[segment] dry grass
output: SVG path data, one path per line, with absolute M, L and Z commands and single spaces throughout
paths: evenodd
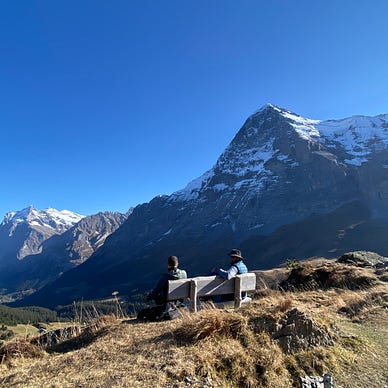
M 319 289 L 328 289 L 333 288 L 355 290 L 359 290 L 368 289 L 377 285 L 379 281 L 372 271 L 347 265 L 339 264 L 335 262 L 329 263 L 325 263 L 316 267 L 307 262 L 291 270 L 287 279 L 280 283 L 280 288 L 287 290 L 302 290 L 307 291 Z
M 237 338 L 248 330 L 248 320 L 240 314 L 234 312 L 212 309 L 207 309 L 195 315 L 189 315 L 186 317 L 185 324 L 179 327 L 178 328 L 175 333 L 177 339 L 184 341 L 191 342 L 211 336 L 225 336 L 233 338 Z
M 11 341 L 7 342 L 1 346 L 0 351 L 0 359 L 1 363 L 9 363 L 9 361 L 18 358 L 26 359 L 27 358 L 39 358 L 43 357 L 44 353 L 42 349 L 38 346 L 30 343 L 27 339 L 18 339 Z
M 287 387 L 298 386 L 300 377 L 306 374 L 317 375 L 327 372 L 333 372 L 338 388 L 363 387 L 383 387 L 388 381 L 386 368 L 387 334 L 387 305 L 388 285 L 376 283 L 372 288 L 359 290 L 337 289 L 288 292 L 269 290 L 257 293 L 260 297 L 238 311 L 227 311 L 208 309 L 192 315 L 187 313 L 180 319 L 166 322 L 148 323 L 139 323 L 134 320 L 120 320 L 113 316 L 99 317 L 90 328 L 43 357 L 37 359 L 18 356 L 0 364 L 0 386 L 25 387 L 175 387 Z M 317 347 L 287 355 L 280 348 L 270 333 L 284 314 L 292 308 L 307 312 L 318 324 L 334 334 L 337 339 L 334 346 Z M 347 308 L 351 313 L 344 313 L 341 308 Z

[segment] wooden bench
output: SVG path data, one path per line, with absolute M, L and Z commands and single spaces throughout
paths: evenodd
M 174 280 L 168 281 L 168 288 L 167 301 L 172 301 L 190 298 L 190 311 L 197 312 L 197 298 L 202 297 L 210 297 L 218 295 L 234 294 L 234 307 L 236 308 L 240 307 L 243 301 L 241 297 L 241 292 L 254 291 L 256 287 L 256 275 L 252 273 L 238 275 L 230 280 L 226 280 L 217 276 L 206 276 L 193 278 Z

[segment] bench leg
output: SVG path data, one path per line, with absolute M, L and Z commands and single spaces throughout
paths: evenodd
M 242 279 L 240 277 L 236 277 L 235 280 L 235 293 L 234 298 L 235 304 L 235 308 L 237 308 L 241 307 L 241 300 L 242 302 L 241 295 L 241 283 Z
M 197 312 L 197 282 L 194 278 L 190 283 L 190 310 L 193 312 Z

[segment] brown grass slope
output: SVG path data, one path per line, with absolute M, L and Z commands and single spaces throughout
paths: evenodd
M 184 314 L 183 318 L 172 321 L 155 323 L 139 323 L 131 319 L 100 318 L 98 323 L 74 337 L 48 348 L 36 341 L 25 341 L 18 351 L 14 342 L 6 343 L 0 350 L 0 386 L 9 387 L 236 387 L 291 387 L 300 385 L 300 376 L 333 373 L 337 387 L 384 387 L 388 382 L 386 363 L 388 345 L 387 326 L 388 287 L 386 283 L 379 281 L 372 270 L 354 268 L 333 263 L 304 269 L 306 277 L 315 279 L 315 286 L 304 290 L 298 290 L 294 282 L 292 291 L 280 291 L 264 289 L 258 291 L 252 304 L 239 310 L 226 310 L 207 309 L 194 314 Z M 363 286 L 356 289 L 348 289 L 349 276 L 361 277 Z M 317 271 L 331 279 L 329 284 L 318 284 L 314 275 Z

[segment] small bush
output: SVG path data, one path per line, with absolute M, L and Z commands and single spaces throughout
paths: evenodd
M 289 269 L 301 269 L 305 268 L 305 265 L 300 262 L 296 259 L 287 259 L 286 263 L 286 267 Z

